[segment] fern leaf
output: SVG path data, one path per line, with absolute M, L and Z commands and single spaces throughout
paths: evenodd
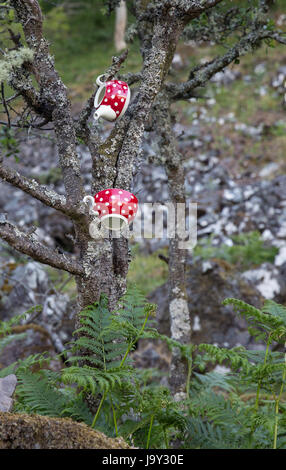
M 21 403 L 21 411 L 23 411 L 23 406 L 27 413 L 36 412 L 41 415 L 56 416 L 61 416 L 62 411 L 64 408 L 66 400 L 64 396 L 57 390 L 51 387 L 47 379 L 29 371 L 17 373 L 19 384 L 16 389 L 16 393 L 17 401 Z

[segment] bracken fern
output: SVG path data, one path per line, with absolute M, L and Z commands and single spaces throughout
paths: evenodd
M 182 345 L 178 342 L 158 333 L 155 328 L 148 328 L 147 323 L 155 310 L 154 305 L 148 303 L 136 289 L 131 289 L 118 303 L 114 311 L 109 311 L 107 298 L 103 295 L 98 302 L 84 309 L 79 316 L 80 327 L 75 333 L 75 338 L 64 353 L 66 359 L 71 365 L 57 372 L 48 369 L 49 359 L 47 354 L 36 354 L 5 368 L 6 374 L 13 371 L 18 377 L 14 410 L 18 412 L 38 413 L 53 416 L 69 416 L 98 429 L 110 436 L 122 436 L 134 446 L 149 448 L 168 448 L 174 446 L 184 448 L 286 448 L 286 406 L 284 390 L 286 379 L 286 360 L 284 351 L 286 335 L 286 307 L 267 300 L 261 310 L 237 299 L 225 299 L 224 304 L 233 307 L 237 313 L 245 318 L 255 339 L 265 343 L 265 350 L 248 350 L 241 346 L 229 349 L 210 344 Z M 153 370 L 143 370 L 135 368 L 132 362 L 132 354 L 138 339 L 164 340 L 170 349 L 177 348 L 188 365 L 188 376 L 186 382 L 186 399 L 178 403 L 174 401 L 167 387 L 160 385 L 161 375 Z M 97 404 L 95 415 L 91 413 L 86 398 L 88 394 L 92 394 Z M 12 332 L 8 325 L 0 325 L 6 336 L 2 336 L 2 347 Z M 209 369 L 217 363 L 227 367 L 224 374 Z

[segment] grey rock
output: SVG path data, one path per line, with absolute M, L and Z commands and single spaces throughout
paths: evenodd
M 261 64 L 257 64 L 254 69 L 254 73 L 258 75 L 262 75 L 264 74 L 266 70 L 266 66 L 265 63 L 259 63 Z
M 48 289 L 49 283 L 48 275 L 41 264 L 34 262 L 30 262 L 24 265 L 19 265 L 14 269 L 10 275 L 9 282 L 13 288 L 9 294 L 2 298 L 2 309 L 5 317 L 9 318 L 17 314 L 22 313 L 32 306 L 34 305 L 41 304 L 45 293 Z
M 275 260 L 274 262 L 275 266 L 279 267 L 286 263 L 286 243 L 279 248 L 279 253 L 276 255 Z
M 217 83 L 225 85 L 228 85 L 240 77 L 240 72 L 236 71 L 233 71 L 229 69 L 225 69 L 225 70 L 223 73 L 222 71 L 217 73 L 212 77 L 211 81 Z
M 280 167 L 280 166 L 278 163 L 272 162 L 268 164 L 259 172 L 259 175 L 261 178 L 265 178 L 271 175 L 277 171 Z
M 188 304 L 192 323 L 201 327 L 193 329 L 191 341 L 195 344 L 206 343 L 217 343 L 221 346 L 227 341 L 230 347 L 236 346 L 238 342 L 245 346 L 251 345 L 255 342 L 249 335 L 246 322 L 242 317 L 238 317 L 231 306 L 223 306 L 222 301 L 227 297 L 232 297 L 239 298 L 258 307 L 262 306 L 263 298 L 258 290 L 249 281 L 245 281 L 239 273 L 232 273 L 226 272 L 224 268 L 214 261 L 190 261 L 186 276 L 187 284 Z M 168 335 L 170 331 L 169 316 L 168 287 L 167 283 L 156 289 L 149 297 L 150 301 L 158 304 L 157 319 L 157 325 L 160 332 Z M 193 319 L 197 316 L 196 323 Z
M 12 396 L 15 390 L 17 382 L 17 377 L 13 374 L 11 374 L 3 378 L 0 378 L 0 411 L 5 412 L 7 412 L 11 411 L 13 405 L 13 401 Z
M 247 281 L 251 281 L 253 285 L 255 285 L 257 289 L 265 299 L 273 299 L 281 293 L 281 287 L 279 278 L 280 274 L 278 269 L 269 263 L 263 263 L 259 268 L 246 271 L 242 274 L 242 278 L 246 279 Z

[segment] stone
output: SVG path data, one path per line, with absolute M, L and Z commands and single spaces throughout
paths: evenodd
M 1 378 L 0 379 L 0 412 L 10 412 L 12 408 L 13 404 L 13 401 L 12 396 L 15 390 L 17 382 L 17 377 L 13 374 L 11 374 L 5 377 Z
M 28 324 L 26 325 L 20 325 L 14 328 L 16 333 L 21 334 L 21 336 L 16 337 L 3 348 L 1 349 L 0 356 L 0 368 L 6 367 L 15 362 L 22 359 L 22 360 L 33 354 L 48 352 L 49 356 L 53 357 L 57 354 L 51 337 L 48 331 L 43 326 L 34 324 Z M 53 362 L 53 370 L 60 370 L 62 367 L 62 362 L 58 360 Z
M 179 55 L 181 54 L 175 53 L 172 61 L 172 66 L 176 69 L 181 69 L 184 65 L 184 63 L 181 56 Z
M 9 284 L 11 285 L 11 289 L 2 297 L 2 310 L 4 318 L 10 318 L 15 315 L 25 312 L 30 306 L 41 304 L 43 299 L 42 294 L 48 290 L 48 282 L 49 282 L 47 273 L 41 264 L 34 262 L 29 262 L 26 264 L 22 264 L 16 265 L 9 275 Z
M 262 306 L 263 298 L 260 292 L 250 282 L 243 279 L 240 274 L 232 270 L 228 264 L 222 260 L 216 260 L 208 261 L 209 265 L 206 266 L 204 261 L 197 260 L 195 263 L 190 261 L 186 273 L 186 280 L 188 300 L 188 306 L 192 325 L 191 340 L 193 344 L 208 343 L 212 343 L 216 342 L 221 347 L 226 341 L 230 347 L 234 347 L 239 343 L 246 347 L 254 345 L 254 340 L 250 337 L 245 320 L 235 314 L 232 306 L 223 306 L 222 301 L 228 297 L 234 297 L 245 301 L 259 308 Z M 160 333 L 170 335 L 168 288 L 167 283 L 158 288 L 149 295 L 149 300 L 158 305 L 157 316 L 157 326 Z
M 278 269 L 267 263 L 263 263 L 259 268 L 246 271 L 241 275 L 245 280 L 250 281 L 255 285 L 258 290 L 265 299 L 273 299 L 281 293 L 281 287 L 279 281 L 279 273 Z
M 268 164 L 259 172 L 259 176 L 262 178 L 266 178 L 268 177 L 277 171 L 280 167 L 280 166 L 278 163 L 272 162 Z
M 285 262 L 286 264 L 286 243 L 285 245 L 280 247 L 279 252 L 276 256 L 274 262 L 275 266 L 282 266 Z

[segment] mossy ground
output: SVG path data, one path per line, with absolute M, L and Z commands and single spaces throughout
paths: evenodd
M 13 449 L 17 448 L 26 449 L 116 449 L 131 449 L 121 438 L 114 439 L 106 437 L 103 433 L 92 429 L 83 423 L 79 423 L 67 418 L 55 418 L 38 415 L 17 414 L 0 412 L 0 449 Z

